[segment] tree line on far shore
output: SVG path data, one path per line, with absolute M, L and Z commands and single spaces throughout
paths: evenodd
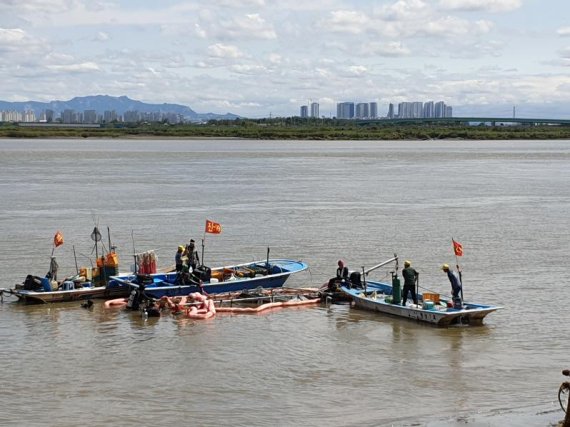
M 228 121 L 212 121 L 201 124 L 179 124 L 171 125 L 163 123 L 143 124 L 131 124 L 115 123 L 96 128 L 50 127 L 27 127 L 4 123 L 0 123 L 0 138 L 162 138 L 228 138 L 282 140 L 419 140 L 462 139 L 475 140 L 570 139 L 570 126 L 538 125 L 529 125 L 493 126 L 486 124 L 477 125 L 465 124 L 402 123 L 362 122 L 349 120 L 323 119 L 302 119 L 293 117 L 278 119 L 240 119 Z

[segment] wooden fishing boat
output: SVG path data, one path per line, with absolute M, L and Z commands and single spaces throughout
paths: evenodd
M 59 230 L 54 237 L 49 269 L 48 273 L 43 277 L 28 275 L 23 282 L 10 289 L 0 289 L 0 295 L 15 296 L 23 303 L 48 303 L 63 302 L 101 298 L 115 298 L 127 296 L 131 290 L 126 287 L 107 288 L 107 284 L 110 277 L 119 273 L 119 259 L 114 246 L 112 247 L 109 228 L 109 250 L 106 254 L 105 248 L 101 241 L 102 237 L 97 225 L 89 237 L 94 241 L 95 261 L 95 266 L 78 268 L 77 272 L 73 276 L 67 277 L 62 280 L 57 280 L 59 266 L 54 255 L 55 249 L 64 243 L 63 235 Z M 101 254 L 98 249 L 102 249 Z
M 51 303 L 93 299 L 107 299 L 128 296 L 130 289 L 126 287 L 118 287 L 108 288 L 107 283 L 111 276 L 118 273 L 118 256 L 113 250 L 105 256 L 98 258 L 96 267 L 89 269 L 82 267 L 78 274 L 59 281 L 54 280 L 53 267 L 56 258 L 52 257 L 49 273 L 44 277 L 28 275 L 22 284 L 17 284 L 13 289 L 2 289 L 3 294 L 16 296 L 19 301 L 30 304 L 37 303 Z
M 422 295 L 418 295 L 418 304 L 409 304 L 405 306 L 395 302 L 392 296 L 393 286 L 381 282 L 367 281 L 365 287 L 353 288 L 342 286 L 341 290 L 353 299 L 353 303 L 356 307 L 368 310 L 416 320 L 442 326 L 448 326 L 458 324 L 479 325 L 489 313 L 502 308 L 497 306 L 469 303 L 463 303 L 461 308 L 449 307 L 448 300 L 440 299 L 438 303 L 424 299 Z
M 93 299 L 105 299 L 125 297 L 131 291 L 127 288 L 114 287 L 116 288 L 109 288 L 105 285 L 96 285 L 92 282 L 75 282 L 72 280 L 68 280 L 62 283 L 63 287 L 49 291 L 20 289 L 16 288 L 12 289 L 4 289 L 2 292 L 8 295 L 16 296 L 20 301 L 28 304 L 41 303 L 49 303 L 66 302 Z
M 351 298 L 355 307 L 376 312 L 425 322 L 439 326 L 462 325 L 480 325 L 488 314 L 502 308 L 497 306 L 462 302 L 459 307 L 450 300 L 443 298 L 438 294 L 431 292 L 418 295 L 418 304 L 409 303 L 404 306 L 401 302 L 400 295 L 400 283 L 397 273 L 397 256 L 368 270 L 364 270 L 361 276 L 363 280 L 358 284 L 353 281 L 344 283 L 340 288 L 345 295 Z M 392 284 L 376 281 L 366 280 L 366 276 L 373 270 L 392 262 L 396 262 L 396 267 L 392 274 Z
M 208 294 L 214 294 L 260 288 L 275 288 L 282 287 L 290 275 L 306 270 L 308 266 L 305 262 L 286 259 L 270 259 L 266 260 L 221 267 L 211 269 L 200 265 L 193 273 L 177 272 L 161 273 L 145 275 L 129 273 L 131 274 L 112 276 L 107 288 L 112 289 L 116 287 L 128 287 L 143 293 L 148 297 L 158 299 L 164 296 L 183 296 L 193 292 L 204 292 Z

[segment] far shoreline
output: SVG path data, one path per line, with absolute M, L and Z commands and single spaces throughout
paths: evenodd
M 570 125 L 529 125 L 501 126 L 457 124 L 396 124 L 361 123 L 352 121 L 336 121 L 321 123 L 275 120 L 250 120 L 211 122 L 204 124 L 185 124 L 167 125 L 158 123 L 154 124 L 127 125 L 115 123 L 94 127 L 53 126 L 47 127 L 0 123 L 0 139 L 92 139 L 157 140 L 163 139 L 182 140 L 286 140 L 343 141 L 347 140 L 396 141 L 431 141 L 444 140 L 449 141 L 474 140 L 570 140 Z

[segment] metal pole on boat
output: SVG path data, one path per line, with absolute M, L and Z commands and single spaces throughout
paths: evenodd
M 204 254 L 205 242 L 205 238 L 203 238 L 202 241 L 202 249 L 201 260 L 201 264 L 202 266 L 206 265 L 204 263 Z
M 77 262 L 76 251 L 75 252 L 75 247 L 73 244 L 72 248 L 73 246 L 73 251 L 75 263 L 76 269 L 77 274 L 79 274 L 79 270 Z
M 269 259 L 270 249 L 268 246 L 267 251 L 267 262 L 266 260 L 267 273 L 269 276 L 270 272 L 270 268 Z
M 364 266 L 362 266 L 362 272 L 363 272 L 362 276 L 364 283 L 364 294 L 366 297 L 367 288 L 366 275 Z
M 381 263 L 366 270 L 363 269 L 363 274 L 366 275 L 367 275 L 374 270 L 392 262 L 395 261 L 397 262 L 398 258 L 395 253 L 394 256 L 394 257 Z

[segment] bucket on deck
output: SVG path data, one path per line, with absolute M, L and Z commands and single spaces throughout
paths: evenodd
M 73 290 L 75 289 L 75 285 L 73 281 L 64 281 L 62 285 L 62 290 Z

